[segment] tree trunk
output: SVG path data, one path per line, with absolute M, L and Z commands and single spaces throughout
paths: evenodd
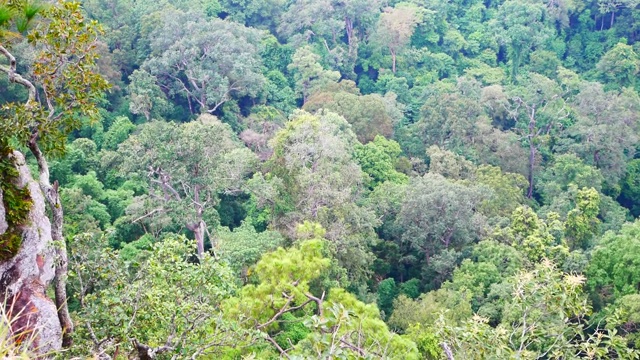
M 55 269 L 54 288 L 55 300 L 58 311 L 58 316 L 63 332 L 63 338 L 62 347 L 69 348 L 72 344 L 72 334 L 74 330 L 74 326 L 68 310 L 66 286 L 68 271 L 68 260 L 65 240 L 62 235 L 63 215 L 63 209 L 61 205 L 56 181 L 55 188 L 55 197 L 57 205 L 51 206 L 53 218 L 52 227 L 52 239 L 55 245 L 58 263 Z
M 196 226 L 194 232 L 194 236 L 196 240 L 197 245 L 198 257 L 202 258 L 204 254 L 204 238 L 205 234 L 204 223 L 201 219 Z
M 52 214 L 51 230 L 52 240 L 56 250 L 57 264 L 55 271 L 54 286 L 55 300 L 58 311 L 58 316 L 63 332 L 63 347 L 67 348 L 71 346 L 72 342 L 72 334 L 75 329 L 68 310 L 66 287 L 66 282 L 68 274 L 68 262 L 66 244 L 63 234 L 63 208 L 60 199 L 57 181 L 52 186 L 50 183 L 48 163 L 34 139 L 28 144 L 31 151 L 36 158 L 39 170 L 39 184 L 44 196 L 48 203 Z
M 613 9 L 612 11 L 610 24 L 610 28 L 613 28 L 615 16 L 615 12 Z
M 196 208 L 196 216 L 197 218 L 195 223 L 191 225 L 192 227 L 190 228 L 194 233 L 195 240 L 197 245 L 198 257 L 202 258 L 204 254 L 204 239 L 206 230 L 205 228 L 206 224 L 203 220 L 203 209 L 201 204 L 199 186 L 195 184 L 194 189 L 194 205 Z M 196 173 L 197 175 L 197 168 Z
M 533 142 L 534 138 L 531 134 L 529 137 L 529 159 L 528 174 L 528 178 L 529 186 L 527 196 L 531 200 L 533 193 L 534 175 L 535 155 L 536 148 Z
M 528 180 L 529 184 L 527 196 L 530 200 L 532 197 L 533 192 L 534 170 L 535 152 L 535 148 L 533 144 L 531 139 L 530 141 L 529 166 L 528 173 Z
M 354 31 L 353 24 L 352 20 L 348 17 L 345 17 L 345 28 L 347 33 L 348 47 L 348 53 L 350 58 L 352 58 L 354 54 L 355 45 L 354 42 Z
M 454 357 L 452 351 L 445 341 L 441 345 L 444 351 L 447 360 L 454 360 Z
M 395 75 L 396 71 L 396 52 L 393 50 L 391 50 L 392 58 L 392 71 Z

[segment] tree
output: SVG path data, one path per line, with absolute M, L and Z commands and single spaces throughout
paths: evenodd
M 531 270 L 514 276 L 510 282 L 511 288 L 504 307 L 504 320 L 496 327 L 491 327 L 486 319 L 476 315 L 458 327 L 439 323 L 443 330 L 437 334 L 451 346 L 455 355 L 467 359 L 482 359 L 500 354 L 500 357 L 513 358 L 577 358 L 581 357 L 604 358 L 611 356 L 623 358 L 634 358 L 638 356 L 636 351 L 628 348 L 624 340 L 613 328 L 601 327 L 599 323 L 588 327 L 585 320 L 591 315 L 591 308 L 582 290 L 585 278 L 579 275 L 567 275 L 557 270 L 552 262 L 544 261 Z
M 408 192 L 396 222 L 403 230 L 403 240 L 408 242 L 417 250 L 421 252 L 428 264 L 431 257 L 446 249 L 459 249 L 463 246 L 471 243 L 477 239 L 481 233 L 484 217 L 475 210 L 487 194 L 482 187 L 468 186 L 446 179 L 440 175 L 429 173 L 423 177 L 411 179 Z
M 59 2 L 45 9 L 42 5 L 32 3 L 1 1 L 0 8 L 4 18 L 0 22 L 0 53 L 7 60 L 8 66 L 0 65 L 0 72 L 7 75 L 9 82 L 17 84 L 26 89 L 26 97 L 20 101 L 3 104 L 0 111 L 3 120 L 0 125 L 0 161 L 12 163 L 23 156 L 11 148 L 16 144 L 29 149 L 37 161 L 40 189 L 51 211 L 51 239 L 42 236 L 40 247 L 49 246 L 49 241 L 57 244 L 55 274 L 55 295 L 59 321 L 64 332 L 63 345 L 70 346 L 73 327 L 68 311 L 66 291 L 67 261 L 65 241 L 63 235 L 63 211 L 57 182 L 51 183 L 48 162 L 44 154 L 63 153 L 66 138 L 70 131 L 80 126 L 80 117 L 85 116 L 96 119 L 97 112 L 95 104 L 108 86 L 106 82 L 96 71 L 97 48 L 100 29 L 96 22 L 85 20 L 81 13 L 80 4 L 72 2 Z M 12 53 L 10 47 L 5 47 L 5 37 L 15 31 L 22 33 L 28 31 L 27 39 L 35 54 L 31 67 L 29 75 L 18 71 L 18 61 Z M 40 12 L 45 19 L 29 32 L 29 25 Z M 17 191 L 13 186 L 3 187 L 2 192 L 7 194 Z M 35 319 L 31 326 L 40 326 L 42 320 Z M 31 290 L 25 288 L 17 290 L 28 294 Z M 55 344 L 58 339 L 50 338 L 51 344 Z M 6 293 L 7 298 L 16 294 Z M 21 275 L 17 274 L 14 279 L 19 279 Z M 40 294 L 41 298 L 47 299 L 44 294 Z
M 257 282 L 243 287 L 237 296 L 225 302 L 223 306 L 227 315 L 234 318 L 241 317 L 250 319 L 246 325 L 258 330 L 266 340 L 282 357 L 289 358 L 293 356 L 321 358 L 331 358 L 341 354 L 349 356 L 359 356 L 400 357 L 410 359 L 417 359 L 417 350 L 412 342 L 392 333 L 379 317 L 379 310 L 373 305 L 364 304 L 340 287 L 330 285 L 334 282 L 326 277 L 331 266 L 331 260 L 325 256 L 326 246 L 322 239 L 316 237 L 299 243 L 296 247 L 288 249 L 280 248 L 274 252 L 265 254 L 255 268 Z M 275 336 L 290 321 L 302 322 L 307 330 L 300 338 L 293 338 L 292 332 L 285 332 Z
M 480 165 L 472 176 L 474 183 L 480 184 L 486 186 L 492 190 L 492 195 L 481 204 L 480 211 L 488 217 L 496 216 L 503 217 L 509 217 L 516 207 L 525 203 L 525 190 L 528 184 L 526 178 L 519 174 L 504 172 L 498 167 L 489 165 Z
M 592 253 L 592 258 L 586 271 L 588 287 L 593 297 L 596 306 L 602 307 L 625 295 L 638 293 L 638 285 L 640 281 L 640 266 L 637 255 L 640 248 L 640 238 L 638 234 L 640 223 L 637 221 L 630 224 L 626 224 L 618 233 L 608 232 L 596 245 Z
M 321 58 L 312 51 L 311 47 L 304 46 L 297 49 L 293 56 L 291 63 L 287 67 L 293 74 L 295 82 L 295 87 L 298 94 L 302 95 L 303 104 L 307 102 L 308 97 L 320 89 L 330 84 L 337 82 L 340 78 L 340 73 L 335 71 L 325 70 L 319 62 Z
M 417 25 L 421 22 L 424 15 L 424 9 L 408 3 L 400 3 L 392 8 L 385 8 L 378 21 L 374 36 L 371 40 L 389 51 L 392 57 L 392 72 L 395 73 L 398 53 L 404 49 L 409 43 L 409 41 L 414 32 Z
M 413 131 L 422 141 L 426 147 L 436 145 L 442 148 L 458 152 L 464 151 L 466 145 L 471 143 L 474 136 L 475 129 L 474 125 L 478 119 L 482 114 L 482 109 L 478 101 L 472 98 L 466 96 L 456 91 L 451 93 L 438 94 L 428 99 L 422 108 L 420 118 L 413 126 Z
M 632 46 L 620 43 L 618 43 L 610 50 L 604 54 L 596 66 L 600 80 L 610 88 L 619 90 L 625 87 L 633 87 L 636 83 L 637 76 L 640 72 L 640 58 L 634 50 Z
M 434 145 L 427 148 L 426 153 L 429 158 L 429 173 L 441 175 L 451 180 L 459 180 L 471 178 L 476 169 L 473 163 L 469 161 L 462 156 L 447 150 L 443 150 L 439 146 Z
M 369 184 L 369 188 L 373 189 L 378 185 L 386 181 L 397 183 L 404 183 L 408 181 L 408 177 L 395 169 L 395 165 L 401 152 L 399 144 L 392 140 L 388 140 L 378 134 L 373 141 L 363 145 L 356 145 L 355 152 L 355 157 L 364 173 L 370 176 Z
M 598 7 L 598 11 L 603 15 L 611 12 L 610 25 L 611 29 L 614 26 L 615 14 L 618 9 L 626 6 L 632 9 L 636 7 L 639 4 L 637 0 L 598 0 L 597 3 Z M 604 16 L 602 20 L 601 31 L 604 26 Z
M 636 217 L 640 215 L 640 159 L 634 159 L 628 163 L 625 177 L 621 180 L 621 193 L 618 200 L 621 204 L 630 209 L 633 216 Z
M 365 143 L 372 141 L 376 136 L 391 137 L 393 133 L 394 126 L 402 120 L 402 114 L 398 107 L 394 94 L 388 94 L 384 97 L 378 94 L 361 95 L 343 91 L 334 92 L 332 88 L 325 91 L 318 92 L 308 98 L 303 107 L 306 111 L 314 112 L 320 109 L 326 109 L 342 116 L 350 123 L 360 142 Z
M 148 181 L 148 190 L 147 203 L 134 212 L 136 216 L 131 218 L 132 223 L 146 222 L 158 216 L 168 216 L 175 223 L 185 227 L 194 233 L 199 256 L 203 255 L 205 247 L 205 239 L 209 234 L 209 223 L 215 221 L 216 215 L 215 207 L 220 193 L 235 194 L 241 192 L 243 179 L 251 170 L 256 160 L 254 155 L 238 141 L 229 126 L 210 115 L 202 115 L 195 121 L 181 125 L 156 121 L 143 125 L 139 133 L 121 144 L 118 150 L 117 164 L 123 173 L 134 174 Z M 133 203 L 129 209 L 135 210 Z M 209 236 L 214 248 L 213 238 Z
M 271 29 L 275 28 L 279 18 L 286 9 L 288 5 L 285 1 L 281 0 L 221 0 L 220 3 L 225 12 L 229 13 L 229 17 L 236 22 L 242 23 L 249 28 L 249 26 L 263 29 Z
M 358 48 L 361 41 L 365 40 L 370 26 L 374 23 L 383 3 L 379 0 L 298 0 L 293 2 L 284 14 L 278 27 L 278 33 L 295 43 L 314 38 L 321 44 L 329 57 L 329 62 L 339 69 L 343 70 L 344 75 L 350 79 L 353 75 L 353 68 L 358 57 Z M 346 40 L 346 51 L 344 47 L 344 40 Z
M 143 115 L 147 122 L 154 118 L 161 118 L 169 112 L 171 106 L 161 88 L 157 83 L 156 77 L 143 70 L 135 70 L 129 77 L 130 82 L 127 88 L 130 102 L 129 106 L 129 110 L 132 114 L 139 115 Z
M 127 117 L 121 116 L 116 118 L 107 131 L 104 136 L 102 144 L 102 148 L 110 150 L 116 150 L 118 145 L 126 140 L 136 127 Z
M 587 165 L 579 158 L 574 154 L 564 154 L 556 157 L 553 163 L 548 166 L 540 175 L 540 182 L 537 186 L 539 192 L 545 204 L 551 204 L 557 199 L 568 192 L 570 186 L 574 186 L 578 188 L 591 187 L 598 191 L 602 191 L 602 186 L 604 179 L 600 171 L 591 166 Z
M 394 312 L 388 320 L 389 325 L 393 328 L 406 331 L 417 324 L 427 327 L 435 326 L 441 316 L 444 316 L 448 324 L 458 324 L 472 316 L 473 314 L 469 297 L 465 294 L 461 292 L 458 293 L 447 289 L 439 289 L 422 295 L 417 299 L 413 300 L 404 295 L 398 296 L 394 302 Z
M 234 292 L 235 284 L 231 269 L 204 253 L 197 262 L 191 261 L 196 246 L 183 237 L 173 236 L 140 252 L 133 260 L 136 264 L 128 274 L 123 251 L 118 252 L 105 248 L 103 244 L 80 236 L 75 242 L 72 254 L 72 269 L 80 305 L 78 314 L 82 320 L 76 336 L 77 342 L 72 352 L 85 355 L 89 351 L 95 355 L 106 354 L 114 358 L 124 353 L 134 354 L 139 359 L 154 359 L 165 354 L 183 359 L 204 356 L 221 356 L 250 335 L 241 331 L 233 322 L 222 319 L 220 304 Z
M 598 83 L 589 83 L 582 87 L 572 104 L 576 111 L 576 120 L 574 124 L 563 132 L 563 136 L 558 145 L 558 150 L 568 152 L 572 151 L 586 163 L 600 169 L 606 181 L 608 187 L 614 188 L 626 171 L 627 163 L 633 156 L 638 137 L 638 130 L 637 123 L 640 115 L 640 97 L 632 91 L 625 91 L 621 93 L 605 92 L 602 85 Z
M 594 236 L 598 234 L 598 229 L 600 222 L 598 215 L 600 211 L 600 194 L 593 188 L 584 188 L 578 191 L 576 198 L 576 207 L 567 214 L 567 218 L 565 224 L 565 236 L 573 249 L 578 248 L 586 249 Z
M 509 0 L 500 5 L 497 16 L 495 20 L 498 27 L 498 35 L 502 43 L 507 46 L 509 58 L 511 62 L 511 81 L 514 83 L 518 81 L 518 71 L 523 61 L 529 53 L 531 49 L 543 43 L 550 34 L 545 22 L 547 14 L 545 5 L 542 1 L 529 0 L 525 1 Z
M 262 254 L 275 250 L 284 243 L 284 239 L 281 234 L 276 231 L 269 230 L 262 232 L 257 232 L 253 226 L 245 220 L 240 227 L 233 229 L 233 231 L 223 228 L 218 231 L 218 247 L 216 250 L 222 259 L 227 260 L 232 268 L 246 275 L 249 267 L 257 263 Z
M 499 323 L 502 317 L 502 308 L 504 304 L 499 300 L 503 290 L 505 278 L 515 275 L 529 264 L 522 254 L 514 247 L 492 240 L 483 240 L 473 247 L 471 258 L 463 260 L 459 267 L 454 270 L 451 281 L 443 284 L 443 288 L 468 297 L 472 311 L 490 319 L 493 324 Z M 468 313 L 467 318 L 472 316 Z
M 530 261 L 534 263 L 540 262 L 543 259 L 551 259 L 558 262 L 564 260 L 568 254 L 569 250 L 564 240 L 561 235 L 564 229 L 564 224 L 559 220 L 559 216 L 554 213 L 547 214 L 547 219 L 542 219 L 530 208 L 526 206 L 519 206 L 513 213 L 511 217 L 511 224 L 507 227 L 500 229 L 496 229 L 492 235 L 496 240 L 510 244 L 519 249 L 522 254 Z
M 261 71 L 260 46 L 261 33 L 257 31 L 232 22 L 215 19 L 206 19 L 195 14 L 169 10 L 161 19 L 162 23 L 151 34 L 151 57 L 142 65 L 144 69 L 157 78 L 161 88 L 171 96 L 182 95 L 188 102 L 191 113 L 215 113 L 225 102 L 245 96 L 256 98 L 265 80 Z
M 354 149 L 357 144 L 357 140 L 345 119 L 331 112 L 323 111 L 313 115 L 299 110 L 274 138 L 274 153 L 268 164 L 269 172 L 266 180 L 276 189 L 275 197 L 270 200 L 274 202 L 273 224 L 294 238 L 297 226 L 306 220 L 320 223 L 327 231 L 327 238 L 334 244 L 337 256 L 343 266 L 347 268 L 352 276 L 360 275 L 368 268 L 370 257 L 366 244 L 374 236 L 373 228 L 377 222 L 372 213 L 359 205 L 364 191 L 365 177 L 354 157 Z
M 510 115 L 516 122 L 516 127 L 528 148 L 528 169 L 527 174 L 529 185 L 527 197 L 531 199 L 533 194 L 535 179 L 534 175 L 537 161 L 537 155 L 545 140 L 549 137 L 554 126 L 569 115 L 565 107 L 564 94 L 556 82 L 538 74 L 529 73 L 529 81 L 526 87 L 520 86 L 511 89 L 512 94 Z

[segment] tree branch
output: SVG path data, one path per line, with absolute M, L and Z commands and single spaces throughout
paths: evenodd
M 0 44 L 0 53 L 6 57 L 9 62 L 9 67 L 0 66 L 0 70 L 8 75 L 9 81 L 13 83 L 17 83 L 27 88 L 29 95 L 27 106 L 31 103 L 36 101 L 36 89 L 34 85 L 28 80 L 24 78 L 18 73 L 16 71 L 16 60 L 14 56 L 4 47 Z

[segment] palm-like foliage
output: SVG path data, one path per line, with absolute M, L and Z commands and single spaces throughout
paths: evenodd
M 37 1 L 21 0 L 0 0 L 0 42 L 4 42 L 19 38 L 28 30 L 30 25 L 37 15 L 45 9 L 45 5 Z

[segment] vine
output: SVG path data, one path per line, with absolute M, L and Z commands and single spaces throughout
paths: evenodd
M 27 220 L 32 203 L 28 187 L 20 188 L 16 185 L 16 179 L 20 176 L 11 155 L 12 150 L 7 144 L 0 142 L 0 190 L 3 196 L 2 200 L 5 211 L 5 216 L 8 227 L 5 233 L 0 234 L 0 261 L 4 261 L 9 259 L 17 253 L 22 243 L 22 233 L 19 228 L 22 224 L 23 226 Z

